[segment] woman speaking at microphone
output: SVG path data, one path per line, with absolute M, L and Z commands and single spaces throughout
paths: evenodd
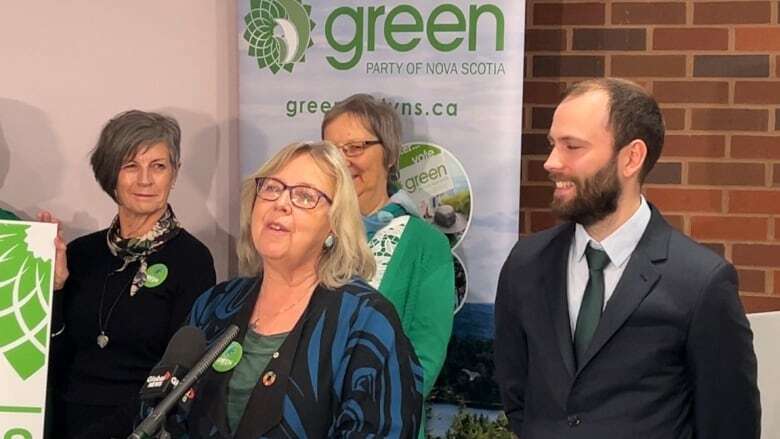
M 208 290 L 195 302 L 189 323 L 202 329 L 211 341 L 233 323 L 241 328 L 238 336 L 197 385 L 196 397 L 186 416 L 170 417 L 169 429 L 174 437 L 239 439 L 353 437 L 412 438 L 418 434 L 421 408 L 421 369 L 391 304 L 364 281 L 374 273 L 374 260 L 367 246 L 351 178 L 338 151 L 330 143 L 295 143 L 284 148 L 244 182 L 241 198 L 241 225 L 238 249 L 242 270 L 251 277 L 234 279 Z

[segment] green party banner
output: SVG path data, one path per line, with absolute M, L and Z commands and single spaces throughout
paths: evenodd
M 55 224 L 0 220 L 0 354 L 0 439 L 21 439 L 42 438 L 45 408 L 48 353 L 50 334 L 50 320 L 51 298 L 53 286 L 54 244 L 56 229 Z
M 427 425 L 432 435 L 443 436 L 463 404 L 471 414 L 485 414 L 493 421 L 500 406 L 497 388 L 492 379 L 493 306 L 500 267 L 518 236 L 525 2 L 513 0 L 464 0 L 407 2 L 395 0 L 238 0 L 240 165 L 242 177 L 253 172 L 278 149 L 294 141 L 319 139 L 322 117 L 336 102 L 356 93 L 369 93 L 393 106 L 402 117 L 404 143 L 399 162 L 398 189 L 406 191 L 416 203 L 421 218 L 438 228 L 449 240 L 453 254 L 456 290 L 455 325 L 446 363 L 431 396 L 432 417 Z

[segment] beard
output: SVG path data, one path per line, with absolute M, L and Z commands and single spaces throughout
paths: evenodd
M 566 201 L 553 197 L 551 204 L 552 213 L 561 219 L 578 223 L 584 226 L 589 226 L 602 220 L 616 211 L 622 190 L 617 174 L 617 160 L 614 156 L 608 163 L 593 175 L 584 179 L 575 178 L 571 179 L 575 187 L 574 199 Z M 553 181 L 565 181 L 563 177 L 550 174 Z

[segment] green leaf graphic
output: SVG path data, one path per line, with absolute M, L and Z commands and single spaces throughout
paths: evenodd
M 30 226 L 23 224 L 0 224 L 0 351 L 19 376 L 25 380 L 41 369 L 45 363 L 45 354 L 48 342 L 47 313 L 51 297 L 50 274 L 52 261 L 37 258 L 26 245 L 27 231 Z
M 275 74 L 282 69 L 292 72 L 295 63 L 304 62 L 306 49 L 312 45 L 311 32 L 316 25 L 310 18 L 311 6 L 303 5 L 300 0 L 250 0 L 250 11 L 244 18 L 246 26 L 243 37 L 249 44 L 248 56 L 256 58 L 259 69 L 268 68 Z

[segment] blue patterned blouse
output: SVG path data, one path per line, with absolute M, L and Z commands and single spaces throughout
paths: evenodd
M 197 385 L 195 401 L 168 426 L 175 437 L 256 439 L 261 438 L 308 438 L 345 437 L 415 438 L 420 427 L 422 370 L 391 304 L 364 281 L 354 281 L 334 291 L 321 286 L 317 287 L 305 312 L 260 377 L 234 436 L 228 431 L 226 419 L 227 386 L 232 371 L 221 373 L 211 368 Z M 207 290 L 194 304 L 189 323 L 202 329 L 210 343 L 230 324 L 236 324 L 242 329 L 236 340 L 243 340 L 262 280 L 258 278 L 238 278 Z

